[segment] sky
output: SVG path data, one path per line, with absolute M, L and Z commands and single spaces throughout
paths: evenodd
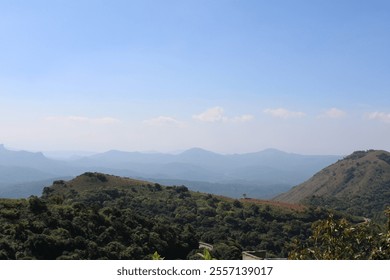
M 302 154 L 348 154 L 356 150 L 377 149 L 390 150 L 390 1 L 330 0 L 277 0 L 273 1 L 257 0 L 153 0 L 126 1 L 118 0 L 51 0 L 44 1 L 0 0 L 0 142 L 9 148 L 39 151 L 73 150 L 101 152 L 109 150 L 173 152 L 198 147 L 221 153 L 246 153 L 271 148 Z

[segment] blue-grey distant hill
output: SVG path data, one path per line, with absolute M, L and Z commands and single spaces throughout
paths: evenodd
M 289 189 L 293 186 L 304 181 L 326 166 L 338 160 L 342 156 L 311 156 L 288 153 L 274 149 L 269 149 L 254 153 L 223 155 L 197 148 L 193 148 L 176 155 L 156 153 L 123 152 L 114 150 L 84 158 L 73 162 L 79 166 L 85 166 L 101 172 L 106 172 L 115 168 L 119 175 L 146 179 L 167 184 L 183 184 L 195 190 L 203 191 L 236 197 L 240 196 L 244 193 L 249 196 L 266 198 Z
M 285 191 L 309 178 L 318 171 L 341 158 L 340 156 L 320 156 L 292 154 L 273 149 L 269 149 L 254 153 L 225 155 L 211 152 L 199 148 L 195 148 L 176 154 L 128 152 L 113 150 L 70 161 L 54 160 L 46 157 L 41 153 L 35 153 L 24 151 L 10 151 L 0 144 L 0 196 L 5 193 L 12 194 L 12 187 L 18 184 L 18 195 L 25 196 L 32 194 L 28 183 L 48 180 L 52 178 L 68 178 L 87 171 L 102 172 L 117 175 L 149 180 L 164 184 L 185 185 L 194 190 L 235 197 L 240 197 L 244 193 L 249 197 L 268 198 Z M 24 195 L 20 185 L 26 183 L 26 192 Z
M 47 158 L 41 153 L 36 153 L 25 151 L 12 151 L 5 148 L 4 145 L 0 145 L 0 197 L 26 197 L 30 195 L 36 195 L 41 194 L 44 186 L 49 185 L 54 180 L 60 178 L 67 178 L 78 175 L 83 170 L 78 167 L 72 166 L 72 164 Z

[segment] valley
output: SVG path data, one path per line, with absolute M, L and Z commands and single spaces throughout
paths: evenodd
M 112 150 L 102 153 L 69 160 L 61 160 L 48 158 L 42 153 L 36 153 L 24 151 L 11 151 L 0 144 L 0 196 L 12 198 L 27 197 L 31 195 L 40 195 L 44 186 L 57 179 L 68 179 L 88 171 L 99 172 L 140 179 L 167 185 L 185 185 L 192 190 L 238 198 L 245 194 L 249 197 L 269 199 L 310 178 L 314 173 L 341 158 L 340 156 L 311 156 L 288 153 L 273 149 L 269 149 L 255 153 L 222 155 L 198 148 L 190 149 L 178 154 L 128 152 Z M 40 182 L 46 183 L 42 185 L 36 184 Z M 16 186 L 24 185 L 24 189 Z
M 266 252 L 267 258 L 312 259 L 390 259 L 389 231 L 386 224 L 389 204 L 390 154 L 385 151 L 359 151 L 343 158 L 304 156 L 272 150 L 243 155 L 221 155 L 194 148 L 179 155 L 130 153 L 113 151 L 71 161 L 54 161 L 39 153 L 9 151 L 0 146 L 0 164 L 11 163 L 15 172 L 6 173 L 12 168 L 8 165 L 3 170 L 8 183 L 13 182 L 12 190 L 3 187 L 0 191 L 8 191 L 10 198 L 0 198 L 0 259 L 152 259 L 156 254 L 166 259 L 198 259 L 204 252 L 199 247 L 200 243 L 212 244 L 211 257 L 219 259 L 241 259 L 244 251 Z M 333 159 L 331 163 L 303 183 L 288 190 L 294 183 L 309 174 L 301 171 L 309 166 L 312 172 Z M 277 197 L 269 200 L 266 185 L 272 183 L 276 186 L 288 182 L 285 193 L 280 193 L 284 188 L 273 187 Z M 149 165 L 149 172 L 164 177 L 160 182 L 143 178 Z M 35 186 L 24 184 L 23 179 L 42 179 L 35 182 Z M 25 178 L 12 175 L 26 170 L 30 170 Z M 348 246 L 348 250 L 334 251 L 327 248 Z M 86 168 L 100 171 L 87 171 L 75 176 L 70 175 Z M 209 181 L 197 181 L 185 180 L 186 176 L 194 180 L 203 178 Z M 253 183 L 253 189 L 248 188 L 248 181 Z M 296 174 L 287 180 L 294 169 Z M 360 252 L 363 243 L 365 253 Z

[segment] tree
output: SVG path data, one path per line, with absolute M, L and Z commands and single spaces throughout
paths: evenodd
M 335 220 L 332 214 L 326 219 L 315 224 L 312 229 L 313 233 L 308 240 L 301 242 L 296 241 L 295 245 L 289 255 L 289 259 L 309 259 L 346 260 L 355 260 L 359 259 L 363 260 L 376 259 L 390 259 L 390 233 L 381 233 L 379 227 L 368 221 L 354 225 L 343 219 Z
M 203 253 L 198 253 L 199 256 L 204 260 L 215 260 L 215 258 L 213 258 L 211 254 L 207 248 L 204 248 L 204 249 Z
M 156 250 L 152 256 L 152 260 L 164 260 L 164 257 L 161 257 L 161 256 Z
M 47 209 L 46 203 L 41 199 L 36 196 L 31 196 L 28 201 L 29 203 L 29 209 L 34 213 L 40 213 L 46 211 Z

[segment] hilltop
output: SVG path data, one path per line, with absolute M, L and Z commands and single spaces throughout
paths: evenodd
M 317 173 L 307 181 L 276 197 L 275 200 L 293 203 L 301 203 L 324 206 L 335 209 L 345 211 L 351 214 L 384 220 L 383 212 L 390 203 L 390 153 L 386 151 L 376 150 L 370 150 L 366 151 L 358 151 L 327 167 Z

